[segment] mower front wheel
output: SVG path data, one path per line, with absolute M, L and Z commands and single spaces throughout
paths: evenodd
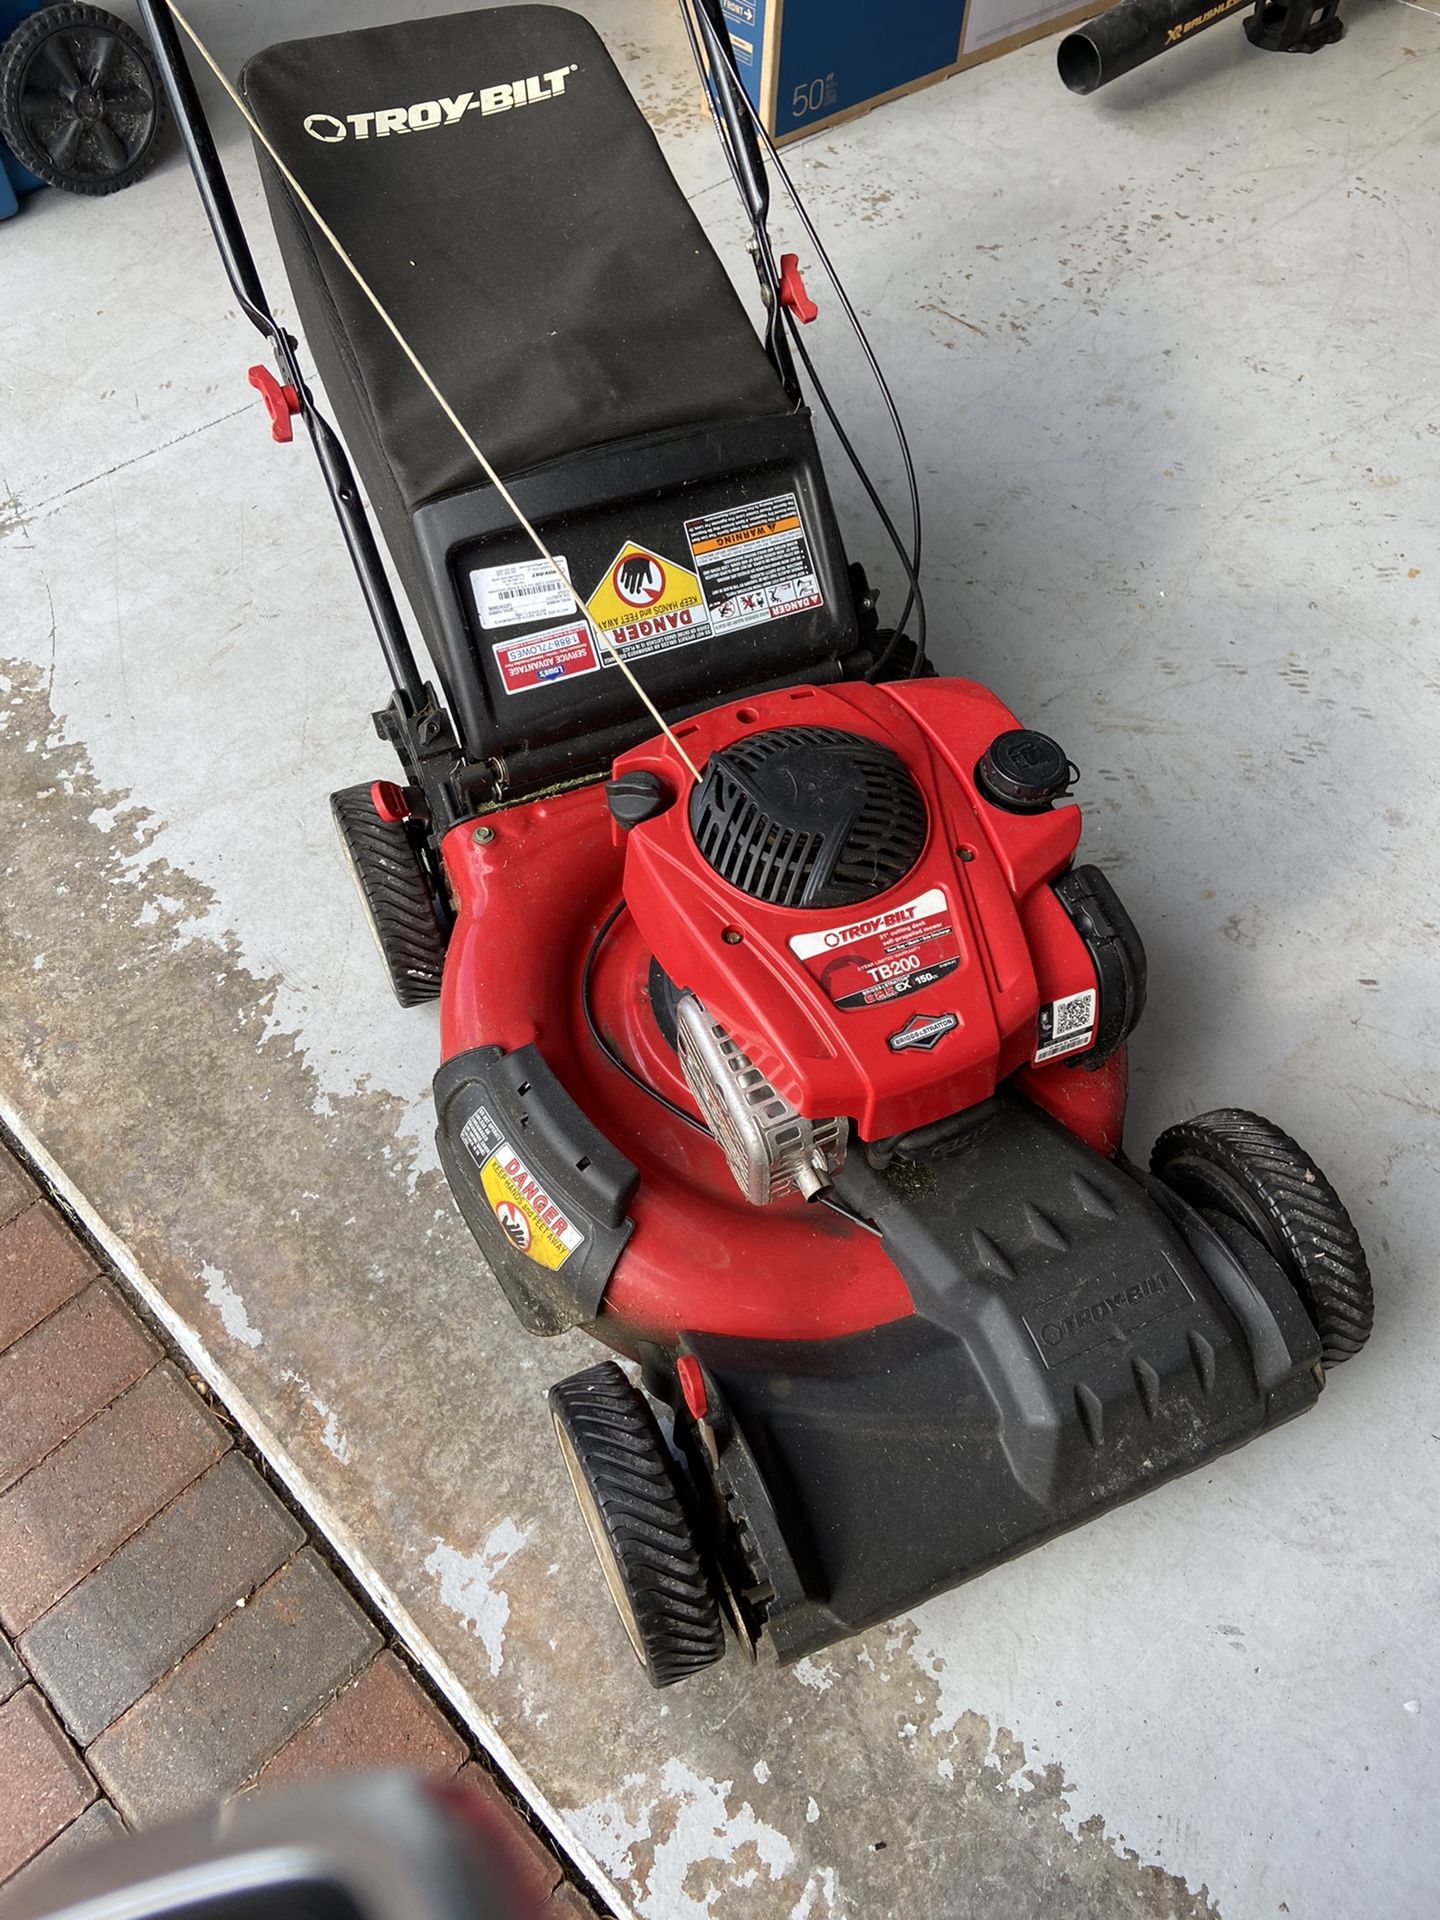
M 614 1362 L 605 1362 L 555 1384 L 548 1395 L 557 1438 L 590 1539 L 637 1658 L 654 1688 L 667 1687 L 720 1660 L 725 1647 L 722 1617 L 704 1555 L 689 1520 L 680 1475 L 646 1399 Z
M 1159 1136 L 1151 1154 L 1151 1171 L 1193 1206 L 1214 1209 L 1243 1226 L 1266 1246 L 1296 1288 L 1320 1336 L 1323 1365 L 1328 1369 L 1357 1353 L 1369 1337 L 1373 1320 L 1373 1287 L 1357 1229 L 1329 1181 L 1297 1143 L 1271 1122 L 1244 1110 L 1226 1108 L 1171 1127 Z
M 332 814 L 344 858 L 354 880 L 368 924 L 398 1002 L 407 1007 L 439 998 L 447 940 L 434 885 L 406 823 L 382 818 L 377 811 L 370 786 L 360 785 L 331 794 Z

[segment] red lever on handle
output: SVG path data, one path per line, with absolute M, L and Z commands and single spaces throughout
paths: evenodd
M 818 317 L 818 308 L 808 295 L 799 267 L 798 254 L 786 253 L 781 256 L 780 265 L 779 299 L 800 324 L 809 324 Z
M 250 368 L 248 374 L 249 383 L 259 392 L 270 419 L 273 441 L 286 443 L 293 440 L 292 416 L 300 412 L 300 398 L 292 385 L 282 385 L 265 367 L 258 365 Z

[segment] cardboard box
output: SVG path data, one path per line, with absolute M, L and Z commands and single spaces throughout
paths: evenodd
M 1107 0 L 980 0 L 739 0 L 721 0 L 743 80 L 768 129 L 781 144 L 987 60 L 1036 38 L 1075 25 L 1101 11 Z

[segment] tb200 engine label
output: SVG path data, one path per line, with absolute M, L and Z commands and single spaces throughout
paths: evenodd
M 931 986 L 959 968 L 961 953 L 944 890 L 934 888 L 902 905 L 823 930 L 791 936 L 790 949 L 840 1009 L 849 1010 L 882 1004 Z

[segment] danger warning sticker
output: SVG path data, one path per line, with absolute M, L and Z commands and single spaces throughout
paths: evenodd
M 780 619 L 824 604 L 795 494 L 784 494 L 686 521 L 686 531 L 713 631 L 720 633 Z
M 960 949 L 944 891 L 936 887 L 902 905 L 825 930 L 791 936 L 789 947 L 839 1008 L 847 1010 L 877 1005 L 929 987 L 953 972 L 960 965 Z
M 518 694 L 563 679 L 598 671 L 595 643 L 583 622 L 571 622 L 536 634 L 494 644 L 493 653 L 498 673 L 507 694 Z
M 616 666 L 612 645 L 630 662 L 688 645 L 708 637 L 711 627 L 699 580 L 694 573 L 650 549 L 628 541 L 620 550 L 587 603 L 592 622 L 611 644 L 598 643 L 602 667 Z
M 498 1222 L 515 1249 L 547 1269 L 557 1270 L 584 1244 L 586 1235 L 548 1194 L 507 1139 L 502 1138 L 492 1116 L 483 1108 L 478 1108 L 465 1125 L 460 1136 L 479 1165 L 481 1186 Z
M 1092 1044 L 1098 1009 L 1098 994 L 1093 988 L 1057 1000 L 1042 1006 L 1038 1014 L 1036 1047 L 1032 1063 L 1039 1065 L 1049 1060 L 1088 1048 Z
M 568 584 L 568 564 L 565 556 L 557 556 L 558 574 L 547 561 L 539 559 L 471 570 L 470 578 L 480 625 L 487 630 L 498 630 L 540 620 L 560 618 L 575 611 L 575 601 Z

